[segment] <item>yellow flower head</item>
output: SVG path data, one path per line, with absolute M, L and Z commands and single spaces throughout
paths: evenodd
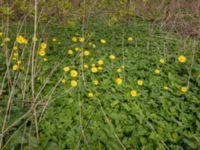
M 78 47 L 75 47 L 75 51 L 77 52 L 82 50 Z
M 185 63 L 187 59 L 186 58 L 185 56 L 181 55 L 178 57 L 178 61 L 181 63 Z
M 92 44 L 92 48 L 96 48 L 96 45 L 94 44 Z
M 70 85 L 71 83 L 71 87 L 77 87 L 78 84 L 76 80 L 71 80 Z
M 72 42 L 77 42 L 77 38 L 76 37 L 72 37 Z
M 133 37 L 128 37 L 128 41 L 130 42 L 133 41 Z
M 15 57 L 11 58 L 14 60 L 17 60 L 17 58 Z
M 63 79 L 61 81 L 62 84 L 66 83 L 66 81 L 67 80 Z
M 53 38 L 52 41 L 55 42 L 58 40 L 55 38 Z
M 43 61 L 46 62 L 48 61 L 48 58 L 43 58 Z
M 2 47 L 6 44 L 3 43 L 1 43 L 0 46 Z
M 17 51 L 18 49 L 17 45 L 16 47 L 15 45 L 13 48 L 14 51 Z
M 187 86 L 182 86 L 180 90 L 181 90 L 182 93 L 186 93 L 188 90 Z
M 157 75 L 160 75 L 161 72 L 160 69 L 155 69 L 154 73 Z
M 42 56 L 42 57 L 46 55 L 46 53 L 44 49 L 40 49 L 42 50 L 39 50 L 39 55 Z
M 106 44 L 107 43 L 105 39 L 101 39 L 100 42 L 102 44 Z
M 84 37 L 79 37 L 79 42 L 82 43 L 86 40 L 85 39 Z
M 18 69 L 18 65 L 16 64 L 14 64 L 12 68 L 13 71 L 17 71 Z
M 144 81 L 142 80 L 137 80 L 137 84 L 140 86 L 142 86 L 144 83 Z
M 40 46 L 41 49 L 46 49 L 47 48 L 47 44 L 44 42 L 42 42 Z
M 94 43 L 90 42 L 88 44 L 89 46 L 93 46 L 91 45 Z
M 89 56 L 90 54 L 91 53 L 87 50 L 84 51 L 84 56 Z
M 89 92 L 88 95 L 88 97 L 92 98 L 93 96 L 94 98 L 94 93 L 93 92 Z
M 90 67 L 86 64 L 84 64 L 84 68 L 87 69 Z
M 131 90 L 130 94 L 131 94 L 132 97 L 136 97 L 138 94 L 136 90 Z
M 160 60 L 160 64 L 165 64 L 166 62 L 166 60 L 162 58 Z
M 33 37 L 32 40 L 34 42 L 36 42 L 38 40 L 37 37 Z
M 70 67 L 67 67 L 67 66 L 63 68 L 64 73 L 65 72 L 68 72 L 70 69 Z
M 16 41 L 18 42 L 16 43 L 23 44 L 27 44 L 29 42 L 22 36 L 17 36 Z
M 162 88 L 166 91 L 170 90 L 168 89 L 170 88 L 166 85 Z
M 17 64 L 20 65 L 21 63 L 20 59 L 19 61 L 18 59 Z
M 14 52 L 13 55 L 15 57 L 19 56 L 18 55 L 18 52 Z
M 2 31 L 1 33 L 0 31 L 0 37 L 4 36 L 3 35 Z
M 121 85 L 123 81 L 121 78 L 116 78 L 115 82 L 117 85 Z
M 92 73 L 97 73 L 98 71 L 99 70 L 95 67 L 92 67 L 91 70 Z
M 90 65 L 93 67 L 97 66 L 93 63 L 93 64 Z
M 69 55 L 73 55 L 73 50 L 69 49 L 68 52 Z
M 110 60 L 115 60 L 116 56 L 115 58 L 115 55 L 112 54 L 109 56 Z
M 3 40 L 6 42 L 10 42 L 11 41 L 9 37 L 7 37 Z
M 97 80 L 93 80 L 93 84 L 95 85 L 99 85 L 99 81 Z
M 103 67 L 99 66 L 98 68 L 99 69 L 97 70 L 101 72 L 103 69 Z
M 126 66 L 122 65 L 121 68 L 124 69 L 125 67 Z
M 104 61 L 102 60 L 98 60 L 98 65 L 103 65 L 104 63 Z
M 119 67 L 117 70 L 118 73 L 121 73 L 122 71 L 121 67 L 120 69 Z
M 71 70 L 70 73 L 71 77 L 77 77 L 78 76 L 78 72 L 75 70 Z

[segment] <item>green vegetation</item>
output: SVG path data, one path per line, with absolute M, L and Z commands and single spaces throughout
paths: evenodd
M 0 72 L 1 89 L 0 106 L 0 116 L 4 116 L 8 106 L 8 101 L 11 97 L 11 103 L 6 121 L 6 124 L 1 133 L 4 133 L 2 145 L 3 149 L 57 150 L 62 149 L 142 149 L 152 150 L 177 149 L 183 150 L 188 149 L 198 149 L 200 146 L 200 115 L 199 111 L 200 99 L 200 60 L 199 41 L 194 40 L 170 33 L 161 31 L 149 23 L 136 18 L 128 25 L 123 23 L 110 26 L 98 23 L 89 23 L 87 29 L 84 33 L 84 43 L 80 40 L 83 35 L 82 26 L 77 26 L 73 28 L 68 28 L 61 26 L 51 26 L 45 29 L 39 25 L 36 47 L 36 54 L 35 62 L 36 70 L 35 83 L 36 107 L 37 119 L 35 119 L 32 109 L 31 74 L 31 50 L 33 46 L 32 39 L 32 27 L 23 28 L 20 35 L 22 35 L 28 39 L 28 44 L 23 44 L 15 43 L 17 28 L 12 26 L 9 31 L 10 42 L 6 42 L 4 34 L 0 37 L 2 42 L 0 56 L 1 63 Z M 2 128 L 5 117 L 0 117 L 0 127 Z M 7 67 L 6 61 L 9 57 L 12 63 Z M 5 72 L 9 66 L 10 79 Z M 77 82 L 77 86 L 70 82 L 73 80 Z M 138 80 L 142 80 L 143 84 L 138 83 Z M 70 73 L 71 70 L 75 70 L 75 73 Z M 13 48 L 14 44 L 19 49 Z M 98 69 L 96 74 L 94 68 Z M 44 47 L 46 42 L 47 48 Z M 42 41 L 44 45 L 41 46 Z M 69 51 L 72 50 L 73 54 Z

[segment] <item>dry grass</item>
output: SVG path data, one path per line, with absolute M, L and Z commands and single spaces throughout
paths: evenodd
M 150 0 L 146 3 L 140 1 L 142 0 L 135 0 L 136 6 L 136 11 L 137 15 L 146 19 L 154 21 L 161 21 L 161 27 L 167 30 L 169 30 L 181 33 L 188 36 L 200 38 L 200 1 L 198 0 Z

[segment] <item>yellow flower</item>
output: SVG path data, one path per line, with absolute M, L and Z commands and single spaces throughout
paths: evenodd
M 18 59 L 17 64 L 20 65 L 21 63 L 20 59 L 19 61 Z
M 6 44 L 3 43 L 2 42 L 0 46 L 2 47 Z
M 69 55 L 73 55 L 73 50 L 69 49 L 68 52 Z
M 84 51 L 84 56 L 89 56 L 90 54 L 91 53 L 87 50 Z
M 3 35 L 2 31 L 1 33 L 0 31 L 0 37 L 4 36 Z
M 97 80 L 93 80 L 93 84 L 95 85 L 99 85 L 99 81 Z
M 89 46 L 93 46 L 91 45 L 94 43 L 90 42 L 88 44 Z
M 102 60 L 98 60 L 98 65 L 103 65 L 104 63 L 104 61 Z
M 71 70 L 70 73 L 71 77 L 77 77 L 78 76 L 78 72 L 75 70 Z
M 52 41 L 55 42 L 58 40 L 55 38 L 53 38 Z
M 100 65 L 98 68 L 98 71 L 102 71 L 103 69 Z
M 71 69 L 68 67 L 64 67 L 63 70 L 65 72 L 67 72 Z
M 46 53 L 44 49 L 40 49 L 42 50 L 39 50 L 39 55 L 41 56 L 45 56 Z
M 75 47 L 75 51 L 77 52 L 82 50 L 78 47 Z
M 17 71 L 18 69 L 18 65 L 16 64 L 14 64 L 12 68 L 13 71 Z
M 96 48 L 96 45 L 94 44 L 92 44 L 92 48 Z
M 16 43 L 23 44 L 27 44 L 29 42 L 22 36 L 17 36 L 16 41 L 18 42 Z
M 86 40 L 85 39 L 84 37 L 79 37 L 79 42 L 82 43 Z
M 124 69 L 125 67 L 126 66 L 122 65 L 121 68 Z
M 58 44 L 60 45 L 61 43 L 59 40 Z
M 166 60 L 162 58 L 160 60 L 160 64 L 165 64 L 166 62 Z
M 160 75 L 160 71 L 161 73 L 160 69 L 155 69 L 154 73 L 157 75 Z
M 181 63 L 185 63 L 187 59 L 186 58 L 185 56 L 181 55 L 178 57 L 178 61 Z
M 105 39 L 101 39 L 100 42 L 102 44 L 106 44 L 106 40 Z
M 76 37 L 72 37 L 72 42 L 77 42 L 77 38 Z
M 10 42 L 11 41 L 10 38 L 7 37 L 3 40 L 6 42 Z
M 93 63 L 93 64 L 90 65 L 93 67 L 97 66 Z
M 15 45 L 13 48 L 14 51 L 17 51 L 18 49 L 17 45 L 16 47 Z
M 86 64 L 84 64 L 84 68 L 87 69 L 90 67 Z
M 36 42 L 38 40 L 37 37 L 33 37 L 32 40 L 34 42 Z
M 182 86 L 180 90 L 181 90 L 182 93 L 186 93 L 188 90 L 187 86 Z
M 130 42 L 133 41 L 133 37 L 128 37 L 128 41 Z
M 91 70 L 92 73 L 97 73 L 98 71 L 99 70 L 95 67 L 92 67 Z
M 115 82 L 117 85 L 121 85 L 123 81 L 121 78 L 116 78 Z
M 66 83 L 66 81 L 67 80 L 63 79 L 61 81 L 62 84 Z
M 166 85 L 162 88 L 166 91 L 170 90 L 168 89 L 170 88 Z
M 76 80 L 71 80 L 70 85 L 71 83 L 71 87 L 77 87 L 77 83 L 78 84 Z
M 110 60 L 115 60 L 116 56 L 115 58 L 115 55 L 112 54 L 109 56 Z
M 42 42 L 40 46 L 42 50 L 43 49 L 46 49 L 47 48 L 47 44 L 44 42 Z
M 122 71 L 121 67 L 120 69 L 119 67 L 117 70 L 118 73 L 121 73 Z
M 93 92 L 89 92 L 88 95 L 88 97 L 93 98 L 91 97 L 95 97 L 94 96 Z
M 18 53 L 16 52 L 12 54 L 14 55 L 12 56 L 17 57 L 18 55 Z
M 15 57 L 11 58 L 14 60 L 17 60 L 17 58 Z
M 46 62 L 49 60 L 47 58 L 43 58 L 43 61 Z
M 137 84 L 140 86 L 142 86 L 144 83 L 144 81 L 142 80 L 137 80 Z
M 136 90 L 131 90 L 130 94 L 131 94 L 132 97 L 136 97 L 138 94 Z

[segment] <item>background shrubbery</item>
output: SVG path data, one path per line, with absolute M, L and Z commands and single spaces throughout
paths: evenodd
M 40 0 L 39 3 L 40 20 L 47 22 L 58 22 L 69 25 L 74 26 L 78 23 L 82 21 L 83 15 L 87 21 L 88 18 L 94 18 L 98 20 L 101 20 L 109 24 L 112 24 L 120 21 L 123 19 L 130 21 L 130 16 L 137 16 L 153 21 L 157 21 L 161 22 L 161 27 L 175 31 L 183 33 L 190 36 L 198 36 L 199 38 L 200 32 L 199 22 L 200 14 L 200 1 L 196 0 L 138 0 L 85 0 L 65 0 Z M 33 18 L 34 10 L 34 0 L 9 0 L 1 2 L 0 14 L 1 14 L 0 18 L 5 21 L 6 17 L 4 16 L 9 16 L 11 20 L 16 21 L 25 17 L 31 19 L 29 18 Z M 83 7 L 86 2 L 86 8 Z

